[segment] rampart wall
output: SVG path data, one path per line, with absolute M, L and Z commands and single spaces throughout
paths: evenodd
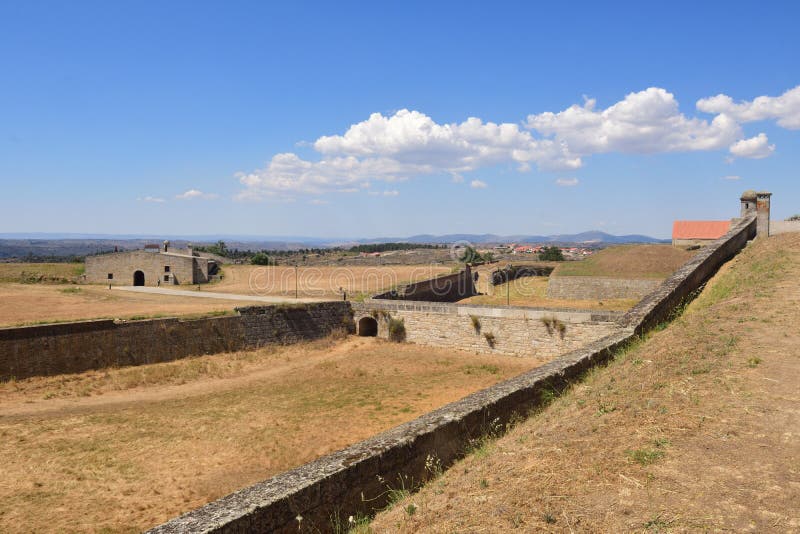
M 776 235 L 784 233 L 796 232 L 800 232 L 800 220 L 793 221 L 770 221 L 770 235 Z
M 570 300 L 634 299 L 639 299 L 660 285 L 663 280 L 655 279 L 621 279 L 605 277 L 573 276 L 550 276 L 548 281 L 547 294 L 548 298 Z
M 256 306 L 237 309 L 239 315 L 191 320 L 165 319 L 119 322 L 111 320 L 90 321 L 10 328 L 0 328 L 0 380 L 16 379 L 78 372 L 109 367 L 139 365 L 170 361 L 190 356 L 256 348 L 268 344 L 289 343 L 322 337 L 337 329 L 353 329 L 350 306 L 345 301 L 293 306 Z
M 622 318 L 615 332 L 526 373 L 478 392 L 383 433 L 234 493 L 150 530 L 155 534 L 194 532 L 236 533 L 241 532 L 332 532 L 335 528 L 332 518 L 371 513 L 386 506 L 388 497 L 383 481 L 405 480 L 424 481 L 429 477 L 425 462 L 432 457 L 446 468 L 463 455 L 470 440 L 492 431 L 501 431 L 508 422 L 537 406 L 586 370 L 612 356 L 616 350 L 633 340 L 639 333 L 668 318 L 678 304 L 691 297 L 719 267 L 744 247 L 756 233 L 756 218 L 752 215 L 737 222 L 726 235 L 699 252 Z
M 468 265 L 464 270 L 448 275 L 444 275 L 399 287 L 395 290 L 380 294 L 373 297 L 375 299 L 424 301 L 431 302 L 453 302 L 476 295 L 477 293 L 472 276 L 471 270 Z
M 622 313 L 576 310 L 559 310 L 516 307 L 499 307 L 403 301 L 386 301 L 373 299 L 362 303 L 353 303 L 354 319 L 357 325 L 362 317 L 373 317 L 378 323 L 378 336 L 388 338 L 388 318 L 403 319 L 406 333 L 405 340 L 409 342 L 476 352 L 506 354 L 549 359 L 607 335 L 616 328 L 615 321 Z M 564 325 L 559 331 L 559 323 Z

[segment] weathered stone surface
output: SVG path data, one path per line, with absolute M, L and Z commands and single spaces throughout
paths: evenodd
M 150 252 L 142 250 L 112 253 L 86 257 L 85 264 L 85 278 L 87 282 L 117 285 L 134 285 L 134 275 L 135 271 L 142 271 L 144 278 L 144 285 L 155 286 L 159 283 L 166 285 L 204 283 L 209 281 L 209 258 L 169 252 Z M 113 276 L 110 280 L 109 275 Z
M 658 279 L 622 279 L 606 277 L 572 276 L 561 276 L 555 277 L 551 276 L 548 280 L 547 294 L 549 298 L 571 300 L 635 299 L 639 299 L 657 287 L 662 281 Z
M 793 221 L 771 221 L 770 224 L 769 231 L 770 235 L 776 235 L 784 233 L 789 233 L 800 232 L 800 220 Z
M 699 251 L 652 292 L 646 296 L 619 321 L 621 326 L 635 329 L 637 333 L 646 330 L 667 319 L 676 307 L 688 301 L 718 269 L 722 265 L 740 251 L 756 234 L 756 215 L 752 213 L 746 217 L 735 222 L 727 234 Z
M 401 477 L 418 482 L 426 480 L 424 461 L 428 456 L 437 457 L 445 468 L 463 455 L 469 440 L 491 431 L 502 430 L 506 423 L 542 403 L 542 391 L 561 388 L 584 371 L 605 360 L 616 350 L 646 329 L 669 316 L 677 305 L 689 298 L 726 261 L 740 250 L 755 233 L 756 219 L 753 214 L 738 222 L 728 234 L 701 251 L 621 319 L 618 330 L 531 371 L 471 395 L 369 439 L 227 496 L 157 527 L 149 532 L 161 534 L 191 532 L 330 532 L 334 530 L 332 517 L 346 518 L 359 512 L 368 514 L 386 505 L 386 488 L 379 480 L 391 482 Z M 448 306 L 441 306 L 441 314 L 447 313 Z
M 297 306 L 260 306 L 240 308 L 237 316 L 209 318 L 193 320 L 165 319 L 119 322 L 108 320 L 79 322 L 11 328 L 0 328 L 0 379 L 23 378 L 80 372 L 114 366 L 140 365 L 174 360 L 190 356 L 253 348 L 268 344 L 283 344 L 322 337 L 334 330 L 343 328 L 353 332 L 352 312 L 347 302 L 330 302 Z
M 628 340 L 633 332 L 621 331 L 539 368 L 471 395 L 357 444 L 232 494 L 153 529 L 150 533 L 217 532 L 329 532 L 333 530 L 332 518 L 337 514 L 344 519 L 356 513 L 370 513 L 385 507 L 387 485 L 399 487 L 399 476 L 409 485 L 427 480 L 431 474 L 425 472 L 425 461 L 429 456 L 437 458 L 445 468 L 462 456 L 470 440 L 480 436 L 493 429 L 500 432 L 508 422 L 540 404 L 543 390 L 563 387 L 568 381 L 609 355 L 613 349 Z
M 468 266 L 456 273 L 440 276 L 406 285 L 390 291 L 373 296 L 374 299 L 403 300 L 435 302 L 453 302 L 477 295 L 470 267 Z
M 506 354 L 548 359 L 605 336 L 617 328 L 615 321 L 622 313 L 521 307 L 496 307 L 476 305 L 432 303 L 425 302 L 369 300 L 362 303 L 353 303 L 354 315 L 356 323 L 363 317 L 375 317 L 378 323 L 378 336 L 388 338 L 387 321 L 389 317 L 403 320 L 406 331 L 405 341 L 433 346 L 454 348 L 476 352 Z M 563 333 L 553 326 L 553 319 L 565 324 Z

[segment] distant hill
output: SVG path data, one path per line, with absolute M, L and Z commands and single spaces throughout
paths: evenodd
M 450 243 L 458 241 L 467 241 L 478 244 L 515 242 L 520 243 L 592 244 L 654 243 L 670 242 L 670 240 L 662 240 L 638 234 L 617 236 L 599 231 L 589 231 L 576 234 L 538 235 L 510 235 L 504 236 L 492 234 L 453 234 L 440 236 L 426 235 L 419 235 L 408 238 L 408 242 L 419 243 Z
M 393 242 L 400 242 L 424 244 L 447 244 L 463 241 L 478 245 L 509 243 L 544 243 L 566 245 L 603 245 L 633 243 L 656 243 L 671 242 L 642 235 L 631 235 L 617 236 L 598 231 L 590 231 L 576 234 L 543 235 L 516 235 L 504 236 L 493 234 L 477 234 L 419 235 L 403 238 L 398 237 L 342 239 L 341 240 L 307 237 L 204 236 L 137 236 L 90 234 L 0 234 L 0 259 L 23 258 L 27 256 L 49 257 L 83 256 L 102 252 L 141 249 L 147 243 L 161 243 L 167 238 L 175 248 L 184 248 L 189 243 L 199 245 L 224 240 L 230 249 L 248 250 L 295 250 L 305 248 L 329 248 L 338 246 L 349 247 L 354 245 Z

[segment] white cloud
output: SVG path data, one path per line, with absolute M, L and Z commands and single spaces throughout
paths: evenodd
M 395 190 L 385 190 L 383 191 L 370 191 L 369 190 L 368 195 L 373 196 L 399 196 L 399 191 Z
M 558 178 L 555 182 L 558 186 L 567 187 L 572 187 L 578 185 L 579 181 L 577 178 Z
M 728 175 L 722 177 L 723 180 L 734 181 L 742 180 L 741 179 L 741 177 L 737 175 Z
M 140 197 L 136 199 L 139 201 L 155 203 L 163 203 L 167 200 L 161 197 L 148 196 L 144 196 L 146 197 Z
M 482 189 L 487 188 L 487 184 L 484 182 L 480 180 L 475 179 L 470 182 L 470 187 L 473 188 L 478 189 Z
M 425 169 L 432 173 L 448 172 L 452 175 L 499 163 L 515 162 L 519 164 L 534 162 L 545 165 L 571 168 L 579 164 L 564 151 L 558 144 L 548 140 L 538 140 L 515 124 L 484 122 L 480 118 L 471 117 L 461 123 L 439 124 L 423 113 L 403 109 L 388 117 L 375 112 L 365 121 L 353 125 L 342 135 L 320 137 L 313 145 L 316 150 L 326 156 L 353 156 L 367 160 L 374 158 L 389 159 L 413 169 Z
M 265 168 L 236 176 L 248 191 L 237 198 L 250 198 L 295 192 L 317 194 L 351 188 L 360 183 L 372 181 L 395 182 L 418 176 L 440 174 L 451 174 L 453 181 L 463 180 L 461 173 L 492 165 L 514 163 L 522 170 L 527 170 L 532 162 L 543 168 L 579 168 L 581 159 L 571 156 L 562 144 L 549 140 L 538 140 L 515 124 L 496 124 L 471 117 L 462 123 L 438 124 L 426 115 L 415 111 L 401 110 L 389 117 L 374 112 L 366 121 L 352 125 L 343 135 L 322 136 L 312 145 L 323 157 L 318 161 L 305 160 L 293 153 L 276 154 Z
M 760 159 L 770 156 L 775 151 L 775 145 L 769 145 L 767 136 L 761 132 L 758 136 L 747 139 L 743 139 L 730 146 L 730 152 L 733 156 L 745 158 Z
M 704 112 L 716 114 L 725 114 L 740 123 L 752 122 L 766 120 L 776 120 L 778 125 L 788 129 L 800 129 L 800 85 L 788 90 L 778 97 L 760 96 L 750 101 L 742 101 L 736 104 L 732 98 L 724 94 L 720 94 L 709 98 L 701 99 L 697 102 L 697 109 Z
M 574 105 L 558 113 L 547 112 L 528 116 L 526 123 L 528 127 L 565 144 L 571 154 L 584 155 L 613 152 L 632 153 L 651 153 L 704 150 L 715 150 L 725 148 L 741 136 L 741 129 L 735 121 L 724 115 L 717 116 L 710 122 L 696 118 L 690 118 L 681 113 L 674 95 L 661 88 L 652 87 L 643 91 L 628 94 L 623 100 L 603 110 L 595 110 L 596 100 L 586 99 L 583 106 Z
M 326 205 L 330 203 L 329 201 L 322 199 L 313 199 L 309 201 L 309 204 L 316 205 Z
M 275 154 L 265 168 L 236 175 L 244 188 L 236 197 L 240 199 L 286 198 L 296 194 L 313 195 L 371 189 L 373 183 L 394 183 L 413 178 L 435 175 L 449 175 L 454 183 L 463 183 L 465 173 L 497 165 L 514 165 L 519 172 L 528 172 L 534 165 L 544 171 L 573 170 L 581 167 L 585 156 L 612 152 L 636 154 L 728 150 L 735 157 L 761 158 L 769 156 L 774 150 L 764 134 L 745 140 L 741 124 L 773 117 L 786 128 L 800 128 L 800 90 L 799 86 L 778 97 L 762 97 L 739 103 L 724 95 L 698 100 L 697 110 L 715 114 L 711 119 L 688 116 L 681 112 L 675 95 L 662 88 L 654 87 L 631 93 L 605 109 L 596 109 L 596 100 L 588 98 L 561 111 L 530 114 L 523 125 L 491 122 L 472 117 L 461 122 L 440 124 L 420 111 L 402 109 L 390 115 L 373 113 L 366 120 L 350 125 L 342 134 L 322 136 L 312 143 L 303 143 L 317 152 L 317 158 L 305 159 L 294 153 Z
M 176 199 L 188 200 L 193 199 L 214 199 L 218 197 L 218 195 L 210 193 L 205 193 L 196 189 L 190 189 L 181 194 L 175 196 Z

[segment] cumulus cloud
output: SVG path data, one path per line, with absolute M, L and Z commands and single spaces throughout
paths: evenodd
M 487 188 L 488 184 L 480 180 L 475 179 L 470 182 L 470 187 L 473 188 L 478 189 L 482 189 Z
M 579 181 L 577 178 L 558 178 L 555 182 L 558 186 L 567 187 L 572 187 L 578 185 Z
M 240 199 L 282 198 L 297 194 L 319 195 L 334 192 L 370 191 L 373 183 L 393 183 L 424 176 L 449 175 L 454 183 L 463 182 L 465 173 L 497 165 L 514 165 L 519 172 L 527 172 L 534 166 L 545 171 L 567 171 L 581 168 L 584 157 L 611 152 L 635 154 L 728 150 L 733 157 L 762 158 L 773 154 L 774 148 L 763 134 L 746 140 L 741 124 L 764 119 L 774 119 L 783 127 L 800 129 L 800 90 L 800 85 L 778 97 L 760 97 L 737 104 L 725 94 L 699 100 L 696 109 L 715 115 L 709 119 L 686 115 L 680 111 L 678 100 L 664 88 L 653 87 L 626 95 L 623 99 L 603 109 L 591 98 L 560 111 L 530 114 L 523 124 L 496 123 L 472 117 L 461 122 L 439 123 L 420 111 L 402 109 L 391 115 L 373 113 L 366 120 L 350 125 L 342 134 L 326 135 L 307 145 L 316 152 L 317 158 L 305 159 L 292 152 L 275 154 L 264 168 L 236 175 L 245 189 L 236 196 Z
M 199 190 L 195 189 L 190 189 L 181 194 L 175 196 L 176 199 L 186 200 L 197 199 L 213 199 L 218 197 L 218 195 L 210 193 L 205 193 Z
M 322 199 L 313 199 L 309 201 L 309 204 L 316 205 L 326 205 L 330 203 L 329 201 Z
M 745 158 L 760 159 L 770 156 L 775 151 L 775 145 L 769 145 L 767 136 L 761 132 L 758 136 L 747 139 L 743 139 L 730 146 L 730 152 L 733 156 Z
M 750 101 L 742 101 L 736 104 L 731 97 L 724 94 L 720 94 L 709 98 L 701 99 L 697 102 L 697 109 L 704 112 L 715 114 L 724 114 L 738 122 L 743 123 L 767 120 L 776 120 L 777 124 L 788 129 L 800 129 L 800 86 L 788 90 L 778 97 L 760 96 Z
M 545 169 L 581 167 L 580 159 L 570 154 L 562 144 L 555 141 L 537 139 L 515 124 L 496 124 L 471 117 L 462 123 L 438 124 L 425 114 L 415 111 L 401 110 L 389 117 L 375 112 L 365 121 L 353 125 L 342 135 L 322 136 L 312 145 L 323 157 L 318 161 L 305 160 L 293 153 L 276 154 L 264 169 L 237 175 L 241 183 L 253 194 L 266 195 L 293 192 L 316 194 L 348 188 L 362 182 L 375 181 L 398 182 L 415 176 L 449 174 L 455 182 L 463 179 L 461 173 L 496 164 L 513 163 L 525 170 L 533 163 Z
M 137 200 L 145 202 L 158 203 L 163 203 L 167 200 L 161 197 L 148 196 L 144 196 L 146 197 L 141 197 L 137 198 Z
M 528 116 L 525 125 L 566 145 L 571 153 L 581 155 L 615 152 L 630 153 L 653 153 L 724 149 L 741 136 L 741 129 L 733 119 L 720 114 L 711 121 L 688 117 L 681 113 L 674 95 L 661 88 L 652 87 L 640 92 L 628 94 L 624 99 L 603 110 L 596 110 L 596 100 L 587 98 L 582 106 L 574 105 L 558 113 L 547 112 Z

